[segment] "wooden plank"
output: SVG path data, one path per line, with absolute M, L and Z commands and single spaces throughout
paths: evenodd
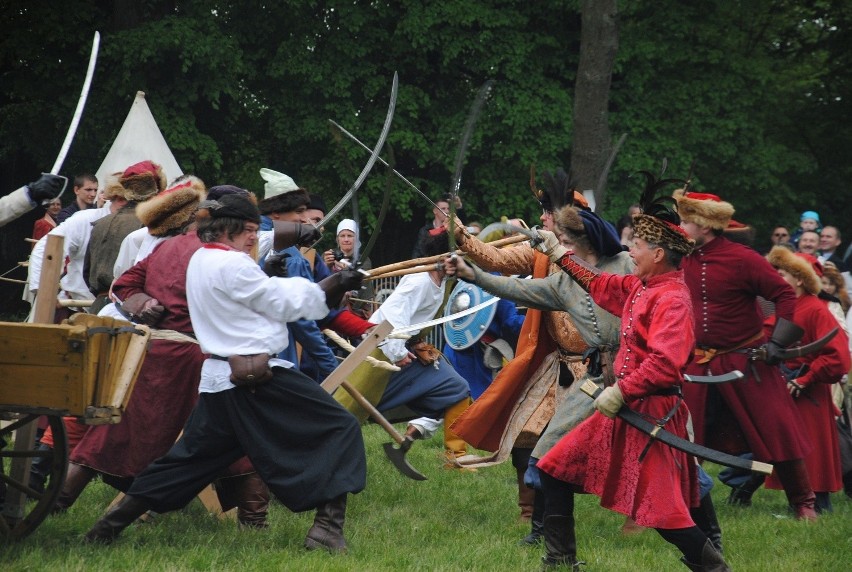
M 393 330 L 393 326 L 389 321 L 385 321 L 375 327 L 372 331 L 342 363 L 325 379 L 321 385 L 329 394 L 333 394 L 334 392 L 365 359 Z
M 33 314 L 33 323 L 50 324 L 54 322 L 57 298 L 57 294 L 60 288 L 60 280 L 64 259 L 64 237 L 55 235 L 48 235 L 45 248 L 40 279 L 38 286 L 38 293 Z

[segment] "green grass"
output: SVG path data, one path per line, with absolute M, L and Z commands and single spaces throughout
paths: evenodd
M 305 552 L 301 546 L 313 513 L 293 514 L 277 503 L 270 510 L 270 529 L 263 531 L 239 531 L 234 522 L 221 522 L 207 515 L 198 500 L 182 511 L 157 516 L 155 523 L 131 526 L 112 546 L 86 546 L 80 539 L 114 496 L 114 490 L 99 482 L 92 484 L 67 514 L 48 518 L 31 536 L 18 543 L 0 547 L 0 571 L 159 571 L 210 570 L 234 572 L 292 570 L 329 571 L 382 571 L 539 570 L 542 548 L 519 547 L 516 542 L 528 532 L 528 525 L 519 523 L 514 470 L 509 463 L 468 474 L 441 468 L 441 438 L 416 443 L 409 455 L 411 463 L 430 479 L 421 483 L 402 477 L 385 458 L 380 445 L 390 439 L 377 425 L 364 427 L 369 465 L 367 490 L 350 498 L 346 532 L 350 547 L 347 557 Z M 724 534 L 726 557 L 733 569 L 758 572 L 807 571 L 845 571 L 852 568 L 852 501 L 841 494 L 833 494 L 834 513 L 810 524 L 793 520 L 787 513 L 783 492 L 762 490 L 755 495 L 753 508 L 741 509 L 724 505 L 728 488 L 718 482 L 713 493 Z M 624 517 L 599 507 L 596 496 L 577 496 L 576 509 L 579 557 L 587 562 L 587 571 L 683 571 L 678 551 L 652 531 L 626 538 L 618 532 Z M 719 469 L 713 465 L 707 467 L 714 475 Z

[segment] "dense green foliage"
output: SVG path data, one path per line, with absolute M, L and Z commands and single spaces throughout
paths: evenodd
M 102 50 L 88 106 L 64 169 L 67 174 L 96 170 L 123 120 L 137 90 L 143 90 L 154 115 L 184 170 L 196 173 L 210 184 L 231 182 L 261 191 L 260 166 L 282 170 L 332 203 L 344 192 L 366 159 L 363 149 L 333 136 L 326 120 L 332 117 L 372 146 L 382 124 L 394 70 L 400 74 L 399 98 L 390 137 L 397 168 L 431 196 L 449 190 L 458 139 L 475 92 L 490 77 L 497 82 L 473 136 L 461 187 L 468 218 L 489 222 L 503 215 L 518 215 L 534 223 L 538 213 L 527 189 L 530 164 L 541 172 L 568 163 L 572 138 L 572 105 L 579 48 L 580 2 L 567 0 L 542 3 L 517 0 L 417 2 L 290 2 L 167 0 L 68 0 L 62 3 L 9 0 L 0 15 L 0 182 L 5 192 L 52 164 L 77 100 L 94 29 L 102 32 Z M 843 198 L 850 175 L 850 51 L 851 0 L 766 0 L 742 1 L 626 0 L 618 4 L 619 47 L 612 84 L 609 121 L 612 135 L 629 134 L 610 175 L 604 214 L 614 221 L 636 197 L 640 183 L 629 175 L 640 169 L 656 169 L 667 156 L 670 176 L 686 176 L 692 162 L 698 189 L 719 193 L 736 204 L 737 218 L 758 226 L 760 240 L 777 221 L 796 225 L 799 211 L 814 208 L 849 235 L 852 209 Z M 372 259 L 379 264 L 406 257 L 429 208 L 417 194 L 395 183 L 388 222 Z M 379 168 L 360 194 L 360 213 L 368 235 L 372 231 L 385 185 Z M 6 228 L 17 236 L 0 244 L 3 260 L 22 258 L 26 250 L 17 237 L 29 233 L 30 220 Z
M 332 571 L 539 571 L 542 548 L 518 547 L 517 542 L 528 530 L 528 526 L 517 522 L 515 471 L 508 463 L 469 474 L 441 469 L 441 436 L 415 444 L 409 453 L 410 462 L 429 479 L 420 483 L 402 477 L 383 455 L 381 444 L 390 439 L 376 424 L 364 427 L 368 464 L 368 489 L 350 499 L 346 530 L 351 552 L 345 558 L 306 552 L 300 546 L 313 516 L 309 513 L 294 515 L 276 502 L 271 508 L 268 531 L 239 531 L 233 522 L 219 522 L 207 515 L 197 500 L 184 510 L 157 516 L 155 523 L 130 527 L 112 547 L 85 546 L 80 539 L 115 495 L 115 490 L 99 482 L 91 485 L 67 514 L 48 518 L 32 535 L 18 544 L 0 547 L 0 570 L 32 572 L 138 570 L 163 571 L 209 570 L 242 572 L 291 570 Z M 849 521 L 852 516 L 852 502 L 841 494 L 832 494 L 835 512 L 812 524 L 795 521 L 788 515 L 783 492 L 762 490 L 755 495 L 751 510 L 724 505 L 728 488 L 718 483 L 713 492 L 723 532 L 727 560 L 734 570 L 757 572 L 838 571 L 847 569 L 852 556 Z M 583 495 L 576 498 L 578 554 L 590 571 L 629 572 L 686 571 L 678 561 L 678 551 L 651 531 L 627 538 L 618 532 L 624 517 L 601 508 L 596 497 Z M 714 475 L 719 468 L 709 464 L 708 468 Z

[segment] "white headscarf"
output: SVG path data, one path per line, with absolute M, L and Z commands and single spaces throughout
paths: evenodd
M 260 168 L 260 176 L 266 181 L 264 188 L 264 199 L 268 199 L 272 197 L 294 191 L 300 188 L 290 176 L 267 168 Z
M 344 219 L 340 221 L 337 227 L 336 234 L 337 237 L 342 231 L 347 230 L 353 232 L 355 235 L 355 240 L 356 248 L 359 252 L 361 247 L 360 239 L 360 235 L 357 224 L 353 219 Z

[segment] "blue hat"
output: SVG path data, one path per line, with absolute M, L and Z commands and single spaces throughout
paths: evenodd
M 813 211 L 806 211 L 801 214 L 800 221 L 803 221 L 807 219 L 811 219 L 815 220 L 819 224 L 821 224 L 819 216 L 817 212 Z

